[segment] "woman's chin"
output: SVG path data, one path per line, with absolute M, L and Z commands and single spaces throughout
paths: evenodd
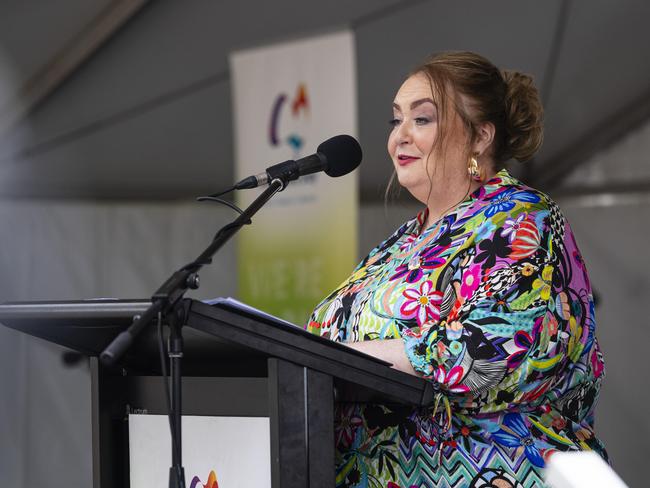
M 411 196 L 421 202 L 426 203 L 428 191 L 429 189 L 428 184 L 425 188 L 421 183 L 405 177 L 400 178 L 398 174 L 398 181 L 401 187 L 409 192 Z

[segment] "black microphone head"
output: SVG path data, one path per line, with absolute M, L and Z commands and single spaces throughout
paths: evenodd
M 331 138 L 320 144 L 317 149 L 317 153 L 326 160 L 327 164 L 324 171 L 328 176 L 335 177 L 342 176 L 349 173 L 358 167 L 362 159 L 362 150 L 356 139 L 348 135 L 339 135 Z

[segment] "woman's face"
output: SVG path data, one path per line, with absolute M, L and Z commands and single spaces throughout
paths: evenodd
M 459 116 L 453 110 L 449 114 L 447 125 L 448 134 L 443 151 L 444 159 L 439 156 L 439 151 L 434 151 L 434 144 L 439 132 L 439 114 L 432 98 L 432 89 L 428 78 L 422 74 L 416 74 L 407 79 L 402 85 L 396 95 L 393 104 L 393 118 L 391 122 L 393 127 L 389 135 L 387 147 L 395 168 L 399 182 L 404 187 L 416 198 L 426 204 L 443 188 L 450 189 L 448 185 L 456 186 L 460 181 L 466 188 L 468 179 L 464 151 L 466 140 L 465 133 Z

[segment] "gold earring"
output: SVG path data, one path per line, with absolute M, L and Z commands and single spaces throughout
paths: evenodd
M 478 182 L 482 181 L 481 175 L 479 169 L 478 162 L 475 156 L 470 156 L 468 164 L 468 173 L 471 179 Z

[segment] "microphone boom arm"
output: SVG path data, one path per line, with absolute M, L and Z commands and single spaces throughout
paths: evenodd
M 221 247 L 242 227 L 250 223 L 253 216 L 278 192 L 283 190 L 290 180 L 283 180 L 279 174 L 264 191 L 232 222 L 219 230 L 210 244 L 193 262 L 173 273 L 152 296 L 152 305 L 141 315 L 135 317 L 128 329 L 120 333 L 100 354 L 101 361 L 106 365 L 113 365 L 123 356 L 130 347 L 135 339 L 148 324 L 160 313 L 164 315 L 171 311 L 188 289 L 197 289 L 199 285 L 197 272 L 205 265 L 212 263 L 212 258 Z

